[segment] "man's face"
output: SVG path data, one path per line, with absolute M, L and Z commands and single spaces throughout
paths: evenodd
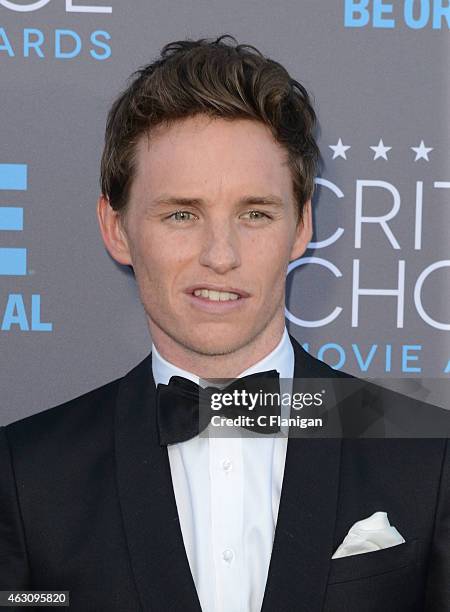
M 262 335 L 275 334 L 284 327 L 285 277 L 288 263 L 302 254 L 311 236 L 309 205 L 304 223 L 297 224 L 291 174 L 287 164 L 287 154 L 274 140 L 268 128 L 257 121 L 213 119 L 200 115 L 158 129 L 139 141 L 136 152 L 136 173 L 131 189 L 128 207 L 122 226 L 126 250 L 119 260 L 133 266 L 142 302 L 146 312 L 152 337 L 169 337 L 179 345 L 200 354 L 213 355 L 232 353 L 255 341 Z

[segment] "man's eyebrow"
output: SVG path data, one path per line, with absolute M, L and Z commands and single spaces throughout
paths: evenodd
M 172 206 L 181 206 L 196 205 L 200 205 L 204 203 L 202 199 L 186 197 L 182 197 L 166 196 L 163 195 L 153 200 L 153 204 L 162 204 Z
M 247 196 L 241 199 L 240 203 L 246 204 L 257 205 L 270 205 L 279 207 L 283 207 L 284 205 L 282 198 L 274 195 L 270 195 L 266 196 Z
M 280 207 L 284 206 L 283 200 L 279 196 L 271 195 L 264 196 L 248 195 L 239 199 L 238 204 L 243 205 L 273 206 Z M 162 195 L 154 200 L 154 204 L 161 204 L 171 206 L 205 206 L 206 202 L 200 198 L 166 196 Z

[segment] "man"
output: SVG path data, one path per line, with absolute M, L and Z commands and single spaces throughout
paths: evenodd
M 280 66 L 250 47 L 240 46 L 223 37 L 215 41 L 185 41 L 166 45 L 159 60 L 141 70 L 111 109 L 107 125 L 98 213 L 102 238 L 113 259 L 134 269 L 153 344 L 151 354 L 123 377 L 60 406 L 0 429 L 0 589 L 70 590 L 71 610 L 96 611 L 301 612 L 449 610 L 450 460 L 445 439 L 316 439 L 263 435 L 259 437 L 209 437 L 196 434 L 165 439 L 177 429 L 186 407 L 178 400 L 171 377 L 182 376 L 186 385 L 219 378 L 233 379 L 276 370 L 282 379 L 349 379 L 308 355 L 286 331 L 284 319 L 285 279 L 288 263 L 303 254 L 312 236 L 311 199 L 318 152 L 313 136 L 315 116 L 306 91 Z M 402 539 L 366 548 L 332 560 L 353 524 L 385 512 Z M 365 386 L 337 402 L 347 432 L 355 415 L 378 413 L 383 404 L 405 405 L 405 398 Z M 168 433 L 161 425 L 172 418 Z M 173 399 L 163 403 L 168 388 Z M 420 412 L 423 407 L 408 400 Z

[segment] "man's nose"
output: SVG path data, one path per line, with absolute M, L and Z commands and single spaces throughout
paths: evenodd
M 238 237 L 232 227 L 226 225 L 222 222 L 213 227 L 210 223 L 206 228 L 205 226 L 205 234 L 202 241 L 202 247 L 199 260 L 200 264 L 212 268 L 216 273 L 223 274 L 240 265 L 240 258 Z

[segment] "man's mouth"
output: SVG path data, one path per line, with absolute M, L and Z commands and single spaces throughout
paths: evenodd
M 237 300 L 241 298 L 239 294 L 233 292 L 225 291 L 221 291 L 205 289 L 197 289 L 192 292 L 194 296 L 203 298 L 208 299 L 212 301 L 222 301 Z
M 212 302 L 236 302 L 246 298 L 251 297 L 249 293 L 239 288 L 231 286 L 220 286 L 208 283 L 204 285 L 198 284 L 187 288 L 185 292 L 198 299 L 200 302 L 206 305 Z

